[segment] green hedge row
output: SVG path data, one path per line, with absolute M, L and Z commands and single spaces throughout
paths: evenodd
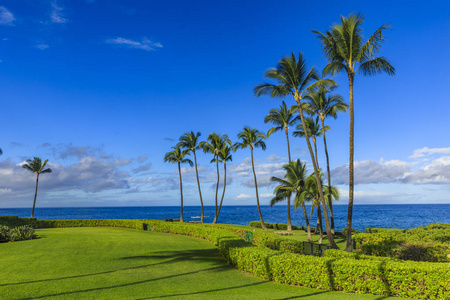
M 400 229 L 385 229 L 373 228 L 367 229 L 365 234 L 357 234 L 353 236 L 356 243 L 357 251 L 363 254 L 391 257 L 407 260 L 439 262 L 444 262 L 449 261 L 450 249 L 450 224 L 436 223 L 432 223 L 425 227 L 420 227 L 402 230 Z
M 265 226 L 270 229 L 283 230 L 287 230 L 287 224 L 269 223 L 264 222 Z M 249 226 L 257 228 L 262 228 L 261 223 L 260 221 L 251 221 L 249 224 Z M 306 230 L 306 227 L 300 226 L 292 225 L 292 229 L 295 230 Z
M 143 223 L 149 224 L 152 231 L 184 235 L 200 238 L 213 242 L 218 248 L 222 256 L 231 264 L 241 270 L 262 278 L 278 282 L 315 288 L 357 293 L 367 293 L 379 295 L 389 295 L 422 299 L 450 299 L 450 267 L 446 264 L 438 264 L 422 262 L 398 261 L 382 258 L 375 260 L 367 256 L 355 254 L 346 254 L 336 250 L 327 250 L 325 257 L 306 256 L 274 250 L 243 241 L 237 227 L 214 226 L 210 225 L 165 222 L 161 221 L 148 220 L 67 220 L 63 221 L 38 221 L 38 224 L 48 227 L 97 226 L 113 226 L 143 229 Z
M 18 218 L 18 216 L 0 216 L 0 225 L 11 227 L 25 226 L 29 226 L 34 228 L 36 225 L 36 218 Z
M 28 240 L 32 239 L 36 237 L 35 232 L 35 230 L 31 227 L 27 225 L 23 226 L 11 227 L 0 225 L 0 242 L 11 242 L 24 240 Z

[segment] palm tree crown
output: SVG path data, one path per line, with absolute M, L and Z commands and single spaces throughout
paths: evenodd
M 374 75 L 380 73 L 385 72 L 389 75 L 395 75 L 395 69 L 385 57 L 375 57 L 380 50 L 381 44 L 386 40 L 383 31 L 392 28 L 388 25 L 382 25 L 375 31 L 365 43 L 363 41 L 362 30 L 361 26 L 364 20 L 364 15 L 359 14 L 351 14 L 347 17 L 341 16 L 341 24 L 335 24 L 324 34 L 314 29 L 312 33 L 316 33 L 322 44 L 322 50 L 329 62 L 323 71 L 324 75 L 329 74 L 333 75 L 343 70 L 349 75 L 353 76 L 358 72 L 364 75 Z
M 289 109 L 284 100 L 278 109 L 271 109 L 269 113 L 264 120 L 265 123 L 271 123 L 275 126 L 270 129 L 267 133 L 267 138 L 272 134 L 278 131 L 287 129 L 295 123 L 299 119 L 294 114 L 298 107 L 294 106 Z
M 336 119 L 339 112 L 348 112 L 348 104 L 345 103 L 343 97 L 340 95 L 335 94 L 333 95 L 329 95 L 332 89 L 324 86 L 320 86 L 319 88 L 308 92 L 304 97 L 308 104 L 306 110 L 308 114 L 313 115 L 317 115 L 322 121 L 328 117 L 332 117 Z
M 237 142 L 236 146 L 243 149 L 248 147 L 252 150 L 255 148 L 260 148 L 264 151 L 266 149 L 266 145 L 264 141 L 266 137 L 264 134 L 256 129 L 248 127 L 246 127 L 238 134 L 238 138 L 242 140 L 242 142 Z
M 37 174 L 37 175 L 45 173 L 51 173 L 53 169 L 49 168 L 45 169 L 48 159 L 43 162 L 45 163 L 42 163 L 41 159 L 38 157 L 34 157 L 34 159 L 32 160 L 27 160 L 27 163 L 23 164 L 22 167 L 32 172 Z
M 316 138 L 322 136 L 323 132 L 323 131 L 327 131 L 330 130 L 330 126 L 326 126 L 322 129 L 319 124 L 319 118 L 316 118 L 315 122 L 312 118 L 307 118 L 305 119 L 306 127 L 308 132 L 308 136 L 312 138 L 314 143 L 316 142 Z M 305 135 L 305 130 L 302 124 L 297 124 L 296 129 L 297 130 L 293 132 L 293 136 L 298 137 L 304 137 Z
M 193 166 L 193 162 L 189 159 L 185 158 L 186 154 L 187 154 L 186 150 L 184 151 L 178 146 L 174 147 L 172 147 L 173 150 L 171 151 L 166 153 L 164 157 L 164 162 L 172 163 L 176 163 L 180 164 L 187 163 L 192 167 Z
M 179 142 L 176 147 L 180 147 L 186 149 L 186 154 L 190 154 L 188 153 L 193 152 L 197 149 L 201 148 L 199 144 L 199 138 L 202 134 L 200 132 L 194 133 L 192 130 L 191 132 L 187 132 L 182 135 L 179 140 Z
M 285 174 L 284 179 L 272 176 L 270 180 L 279 184 L 274 191 L 275 197 L 271 199 L 270 205 L 272 206 L 279 202 L 291 197 L 293 195 L 295 199 L 299 197 L 305 182 L 306 176 L 306 163 L 301 163 L 299 159 L 296 160 L 284 165 L 283 168 L 285 170 Z

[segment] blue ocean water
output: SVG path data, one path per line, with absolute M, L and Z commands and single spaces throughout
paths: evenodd
M 353 228 L 360 230 L 367 228 L 400 228 L 404 229 L 427 225 L 434 222 L 450 223 L 450 204 L 417 204 L 413 205 L 355 205 L 353 211 Z M 41 220 L 62 219 L 152 219 L 179 218 L 181 208 L 170 206 L 165 207 L 159 206 L 145 207 L 97 207 L 75 208 L 36 208 L 34 216 Z M 223 206 L 219 218 L 218 223 L 248 225 L 250 221 L 259 220 L 257 206 Z M 273 207 L 267 206 L 261 206 L 262 214 L 265 222 L 276 223 L 286 223 L 286 206 L 278 205 Z M 347 210 L 347 205 L 334 205 L 335 229 L 339 231 L 346 226 Z M 185 206 L 184 211 L 184 221 L 198 220 L 201 213 L 200 206 Z M 30 217 L 31 209 L 20 208 L 10 209 L 0 209 L 0 215 L 17 215 L 21 217 Z M 296 212 L 292 207 L 291 212 L 292 224 L 304 227 L 305 223 L 301 209 Z M 205 222 L 209 223 L 213 221 L 215 208 L 207 205 L 204 209 L 205 213 Z M 315 224 L 315 216 L 313 216 L 311 222 Z M 308 216 L 310 212 L 310 206 L 307 206 Z

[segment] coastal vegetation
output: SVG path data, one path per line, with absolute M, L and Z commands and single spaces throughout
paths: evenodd
M 42 163 L 42 160 L 38 157 L 34 157 L 34 159 L 32 160 L 27 160 L 27 163 L 23 164 L 22 167 L 23 168 L 32 172 L 36 174 L 36 183 L 35 192 L 31 217 L 32 218 L 34 217 L 34 213 L 36 202 L 38 187 L 39 178 L 40 174 L 49 173 L 53 172 L 51 168 L 45 168 L 48 162 L 48 159 L 46 160 Z

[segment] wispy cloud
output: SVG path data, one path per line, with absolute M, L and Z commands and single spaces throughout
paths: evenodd
M 446 148 L 433 148 L 423 147 L 425 148 L 418 149 L 414 151 L 413 155 L 412 155 L 408 158 L 418 158 L 435 154 L 450 154 L 450 147 Z
M 233 198 L 236 200 L 247 200 L 253 198 L 250 195 L 246 194 L 240 194 L 237 196 Z
M 13 22 L 15 21 L 15 17 L 14 16 L 8 9 L 3 6 L 0 6 L 0 24 L 5 25 L 13 26 Z
M 65 23 L 68 21 L 67 19 L 63 17 L 63 11 L 64 9 L 55 2 L 57 1 L 53 1 L 51 4 L 51 11 L 50 16 L 51 22 L 56 23 Z
M 41 50 L 45 50 L 49 48 L 49 45 L 45 44 L 38 44 L 34 46 L 36 48 Z
M 156 50 L 157 48 L 161 48 L 164 46 L 158 42 L 153 42 L 147 38 L 145 37 L 140 40 L 140 41 L 128 39 L 120 37 L 116 37 L 118 38 L 110 39 L 106 40 L 106 43 L 120 45 L 127 48 L 138 49 L 140 49 L 148 51 Z

